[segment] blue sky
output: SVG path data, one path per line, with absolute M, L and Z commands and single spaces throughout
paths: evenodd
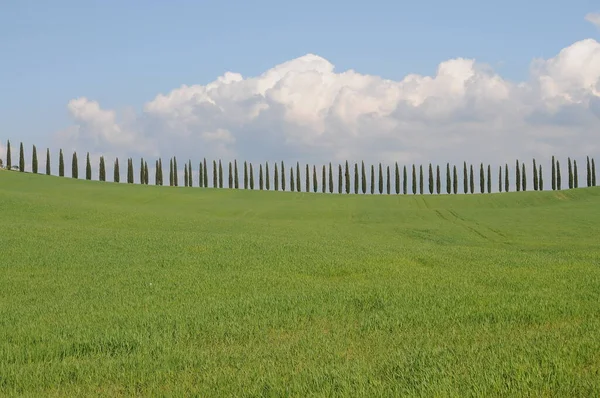
M 475 58 L 478 62 L 490 64 L 504 79 L 516 81 L 527 80 L 532 58 L 552 58 L 562 49 L 579 40 L 598 37 L 598 29 L 582 20 L 587 13 L 600 10 L 596 1 L 516 1 L 434 0 L 415 2 L 387 1 L 245 1 L 60 1 L 5 0 L 0 3 L 0 136 L 32 142 L 48 142 L 50 136 L 71 123 L 66 107 L 70 100 L 83 96 L 99 102 L 103 108 L 116 109 L 131 107 L 139 111 L 144 103 L 183 84 L 206 84 L 227 71 L 239 72 L 245 77 L 258 75 L 278 64 L 309 53 L 317 54 L 334 64 L 338 72 L 348 69 L 399 81 L 408 73 L 432 75 L 440 62 L 457 57 Z

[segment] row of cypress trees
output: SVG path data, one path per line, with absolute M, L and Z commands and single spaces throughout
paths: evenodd
M 337 192 L 349 194 L 353 192 L 366 194 L 369 185 L 371 195 L 376 192 L 375 165 L 370 166 L 370 185 L 367 178 L 367 170 L 363 164 L 354 163 L 352 180 L 350 164 L 346 161 L 344 166 L 338 165 Z M 378 166 L 377 192 L 392 194 L 392 172 L 389 165 L 384 169 L 381 162 Z M 440 165 L 433 167 L 430 162 L 427 173 L 427 189 L 430 194 L 440 194 L 442 190 Z M 422 165 L 417 166 L 413 164 L 411 172 L 411 190 L 413 194 L 423 194 L 425 190 L 425 173 Z M 479 193 L 492 193 L 492 166 L 481 163 L 479 167 Z M 396 162 L 393 172 L 395 194 L 408 194 L 407 166 L 403 166 L 402 174 Z M 304 172 L 304 192 L 319 192 L 317 167 L 306 164 Z M 459 185 L 457 167 L 446 163 L 446 194 L 457 194 Z M 474 166 L 463 162 L 463 193 L 475 193 L 475 177 Z M 323 164 L 321 172 L 321 192 L 334 193 L 333 169 L 330 162 L 328 168 Z M 274 163 L 273 182 L 274 190 L 286 190 L 286 169 L 283 160 L 278 169 L 278 163 Z M 517 160 L 515 166 L 515 183 L 516 191 L 527 191 L 526 165 Z M 222 161 L 212 160 L 212 187 L 223 188 L 225 184 Z M 302 188 L 301 168 L 299 162 L 289 169 L 290 190 L 300 192 Z M 551 190 L 561 190 L 562 184 L 560 163 L 553 155 L 551 167 Z M 258 190 L 271 189 L 271 180 L 268 161 L 264 167 L 260 163 L 258 173 Z M 510 185 L 509 168 L 506 164 L 498 168 L 498 192 L 509 191 Z M 253 163 L 243 162 L 243 189 L 255 189 Z M 533 158 L 532 165 L 533 190 L 543 190 L 544 185 L 542 167 Z M 240 189 L 237 160 L 228 163 L 228 188 Z M 568 186 L 570 190 L 579 187 L 577 162 L 568 158 Z M 596 171 L 594 159 L 587 157 L 586 178 L 587 187 L 596 186 Z M 203 159 L 198 168 L 198 186 L 208 188 L 209 184 L 207 160 Z M 169 173 L 169 186 L 179 186 L 177 159 L 173 156 L 170 160 Z M 191 160 L 184 164 L 184 187 L 194 187 L 192 164 Z M 147 161 L 142 158 L 140 162 L 139 181 L 143 184 L 149 185 L 149 174 Z M 162 159 L 157 159 L 155 165 L 154 185 L 163 185 L 163 170 Z M 133 158 L 128 158 L 127 163 L 127 183 L 134 184 L 134 173 Z M 104 157 L 100 157 L 99 172 L 99 181 L 106 181 L 106 166 Z M 77 153 L 73 152 L 71 178 L 78 178 L 78 164 Z M 92 180 L 92 168 L 89 153 L 86 157 L 85 179 Z M 32 152 L 32 173 L 38 173 L 37 149 L 34 144 Z M 25 171 L 25 160 L 22 142 L 20 146 L 19 171 Z M 59 176 L 64 177 L 64 158 L 62 148 L 59 153 Z M 120 182 L 119 160 L 115 158 L 113 181 Z M 50 152 L 47 148 L 46 155 L 46 174 L 51 175 Z M 7 168 L 11 170 L 11 148 L 8 140 L 7 147 Z

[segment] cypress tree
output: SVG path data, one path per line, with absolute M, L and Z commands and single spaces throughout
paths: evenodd
M 274 165 L 274 187 L 275 191 L 278 191 L 279 189 L 279 176 L 277 162 L 275 162 Z
M 333 193 L 334 188 L 333 175 L 332 166 L 330 162 L 329 165 L 328 174 L 329 192 L 332 193 Z
M 159 184 L 160 186 L 160 167 L 157 160 L 154 166 L 154 185 L 158 186 Z
M 11 149 L 10 140 L 8 140 L 7 143 L 7 166 L 6 164 L 7 170 L 11 170 L 12 168 Z M 62 149 L 61 152 L 62 154 Z
M 170 167 L 169 182 L 169 186 L 174 186 L 174 181 L 173 183 L 174 178 L 173 167 L 173 160 L 171 157 L 170 162 Z
M 142 159 L 141 157 L 140 166 L 140 184 L 144 184 L 145 180 L 144 171 L 145 173 L 144 162 L 143 157 Z M 185 173 L 185 186 L 187 186 L 188 179 L 187 178 L 187 170 Z M 186 167 L 186 171 L 187 169 L 187 165 L 185 165 Z
M 591 171 L 590 159 L 588 155 L 587 158 L 587 187 L 591 187 L 592 186 Z
M 577 163 L 575 159 L 573 162 L 574 186 L 574 188 L 578 188 L 578 172 Z
M 218 172 L 216 160 L 213 160 L 213 188 L 218 188 L 219 186 L 218 176 Z
M 219 188 L 223 189 L 223 171 L 221 159 L 219 159 L 218 166 L 218 180 Z
M 204 187 L 204 170 L 203 163 L 201 162 L 199 162 L 199 187 L 202 188 Z
M 188 180 L 189 182 L 188 174 L 188 170 L 187 163 L 185 163 L 184 166 L 184 186 L 187 187 L 188 187 Z
M 424 182 L 423 166 L 421 165 L 420 164 L 419 173 L 419 191 L 421 195 L 423 194 Z
M 556 186 L 558 190 L 561 190 L 562 186 L 561 181 L 561 177 L 560 164 L 558 160 L 556 160 Z
M 452 184 L 451 180 L 450 167 L 449 163 L 447 163 L 446 172 L 446 190 L 447 194 L 451 194 Z
M 342 192 L 342 186 L 343 182 L 342 177 L 342 167 L 341 165 L 337 165 L 339 166 L 338 171 L 338 194 L 341 194 Z
M 296 169 L 296 188 L 297 192 L 300 192 L 301 190 L 301 178 L 300 171 L 299 162 L 297 162 Z
M 499 166 L 498 181 L 498 186 L 499 192 L 502 192 L 502 168 L 503 167 Z
M 92 178 L 92 173 L 90 160 L 89 153 L 89 151 L 86 156 L 86 180 L 91 180 Z
M 412 192 L 414 196 L 417 192 L 417 185 L 416 168 L 414 163 L 412 166 Z
M 317 193 L 318 189 L 318 182 L 317 178 L 316 165 L 313 165 L 313 192 L 316 193 Z M 324 189 L 324 184 L 323 187 Z
M 46 161 L 46 175 L 51 175 L 51 168 L 50 153 L 49 148 L 47 148 Z
M 37 174 L 38 172 L 38 163 L 36 146 L 34 145 L 33 144 L 32 155 L 32 173 Z
M 480 193 L 482 193 L 482 195 L 485 191 L 485 180 L 483 163 L 480 163 L 480 173 L 479 171 L 480 177 Z
M 552 167 L 551 178 L 551 182 L 552 190 L 556 190 L 556 171 L 555 158 L 556 157 L 552 156 Z
M 407 193 L 407 172 L 406 165 L 403 165 L 403 194 L 406 195 Z
M 102 156 L 100 157 L 99 168 L 99 180 L 101 181 L 105 181 L 106 178 L 105 173 L 105 164 L 104 157 Z
M 474 177 L 473 166 L 471 163 L 470 168 L 470 193 L 473 194 L 474 192 Z
M 282 191 L 285 191 L 286 186 L 285 175 L 285 170 L 284 163 L 282 160 L 281 165 L 281 187 Z
M 441 185 L 440 168 L 438 164 L 436 167 L 436 193 L 439 195 L 441 192 Z
M 207 188 L 208 188 L 208 169 L 207 165 L 206 158 L 203 158 L 203 173 L 204 173 L 203 177 L 204 187 Z
M 177 164 L 176 157 L 173 157 L 173 178 L 174 186 L 177 187 L 178 187 L 178 169 Z
M 254 176 L 252 163 L 250 161 L 249 166 L 249 186 L 250 190 L 254 190 Z
M 159 185 L 164 185 L 163 175 L 163 171 L 162 160 L 163 159 L 159 158 Z
M 568 185 L 569 189 L 573 189 L 573 174 L 572 165 L 570 157 L 568 157 Z
M 269 166 L 267 161 L 265 164 L 265 186 L 266 190 L 270 190 L 270 179 Z
M 25 164 L 24 151 L 23 144 L 21 141 L 20 146 L 20 151 L 19 166 L 19 170 L 20 172 L 24 172 L 25 170 Z
M 391 192 L 391 188 L 390 173 L 390 168 L 391 167 L 387 166 L 386 173 L 386 189 L 388 196 Z
M 509 182 L 509 171 L 507 163 L 505 163 L 505 192 L 509 192 L 509 187 L 510 189 Z
M 322 193 L 325 193 L 326 191 L 326 167 L 324 164 L 322 167 Z
M 147 185 L 149 184 L 149 180 L 148 165 L 146 160 L 144 163 L 144 184 Z M 190 179 L 191 177 L 191 172 L 189 167 L 188 166 L 188 171 L 190 174 Z
M 527 187 L 526 178 L 525 163 L 522 163 L 522 171 L 521 175 L 522 179 L 522 189 L 525 193 Z
M 189 180 L 188 185 L 189 187 L 193 187 L 193 172 L 191 160 L 189 158 L 188 163 L 188 176 Z M 146 179 L 146 184 L 148 183 L 148 179 L 147 162 L 146 164 L 146 169 L 145 173 Z
M 534 191 L 537 191 L 539 187 L 538 181 L 537 168 L 536 162 L 534 158 L 532 167 L 533 173 L 533 185 Z
M 234 159 L 234 187 L 235 189 L 239 189 L 239 181 L 238 168 L 237 161 L 238 160 Z M 277 182 L 276 183 L 277 185 Z
M 464 162 L 463 181 L 464 194 L 467 194 L 468 192 L 468 174 L 466 162 Z
M 539 168 L 538 183 L 538 187 L 540 191 L 543 191 L 543 177 L 542 170 L 542 166 L 540 163 Z
M 487 173 L 487 192 L 488 194 L 491 193 L 491 183 L 492 185 L 491 178 L 491 165 L 488 164 Z
M 72 162 L 72 178 L 77 179 L 78 177 L 78 165 L 76 152 L 73 153 Z
M 262 163 L 260 163 L 259 166 L 259 190 L 263 190 L 264 188 L 264 183 L 263 172 Z
M 395 162 L 395 192 L 397 195 L 400 194 L 400 176 L 399 167 L 397 162 Z
M 305 173 L 305 192 L 310 192 L 310 169 L 308 164 L 306 164 Z
M 354 193 L 357 194 L 359 193 L 359 178 L 358 169 L 358 165 L 359 164 L 355 163 L 354 168 Z
M 374 194 L 375 190 L 375 172 L 374 165 L 371 165 L 370 178 L 370 193 L 373 194 Z
M 119 162 L 117 157 L 115 160 L 114 166 L 113 177 L 113 182 L 118 183 L 120 182 Z
M 234 188 L 233 177 L 233 171 L 232 162 L 230 161 L 228 165 L 228 187 L 229 189 L 233 189 Z
M 128 163 L 128 183 L 133 184 L 134 182 L 134 173 L 133 162 L 132 158 L 129 158 Z
M 456 165 L 453 165 L 453 194 L 457 194 L 458 190 L 458 177 Z
M 290 192 L 294 192 L 295 190 L 295 186 L 294 171 L 293 167 L 290 167 Z
M 350 192 L 350 185 L 351 183 L 350 178 L 350 174 L 349 170 L 348 161 L 346 161 L 345 164 L 345 190 L 346 194 L 349 194 Z
M 596 173 L 595 162 L 593 158 L 591 159 L 591 163 L 592 179 L 591 177 L 592 186 L 596 186 Z
M 519 162 L 517 159 L 516 161 L 515 175 L 516 177 L 516 190 L 518 193 L 521 189 L 521 178 L 520 171 Z
M 434 185 L 433 172 L 432 165 L 433 164 L 429 163 L 428 174 L 428 183 L 429 193 L 432 194 L 433 194 L 434 189 Z
M 244 189 L 248 189 L 249 181 L 248 170 L 248 166 L 246 161 L 244 161 Z
M 64 163 L 64 159 L 62 149 L 60 149 L 59 156 L 59 175 L 60 177 L 64 177 L 64 167 L 65 169 Z
M 379 164 L 379 182 L 378 186 L 379 190 L 379 194 L 382 194 L 383 192 L 383 177 L 382 166 L 380 162 Z
M 364 161 L 361 161 L 361 190 L 363 194 L 366 194 L 367 188 L 367 182 L 366 171 Z

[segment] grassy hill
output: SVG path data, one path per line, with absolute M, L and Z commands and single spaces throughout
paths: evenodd
M 58 396 L 92 395 L 309 396 L 600 396 L 600 187 L 554 192 L 527 192 L 484 195 L 400 196 L 340 195 L 159 187 L 91 182 L 0 170 L 0 394 Z

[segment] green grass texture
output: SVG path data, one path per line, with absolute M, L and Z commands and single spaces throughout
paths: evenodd
M 600 187 L 558 191 L 462 195 L 350 195 L 148 186 L 94 182 L 0 170 L 0 396 L 113 396 L 466 397 L 600 397 Z

